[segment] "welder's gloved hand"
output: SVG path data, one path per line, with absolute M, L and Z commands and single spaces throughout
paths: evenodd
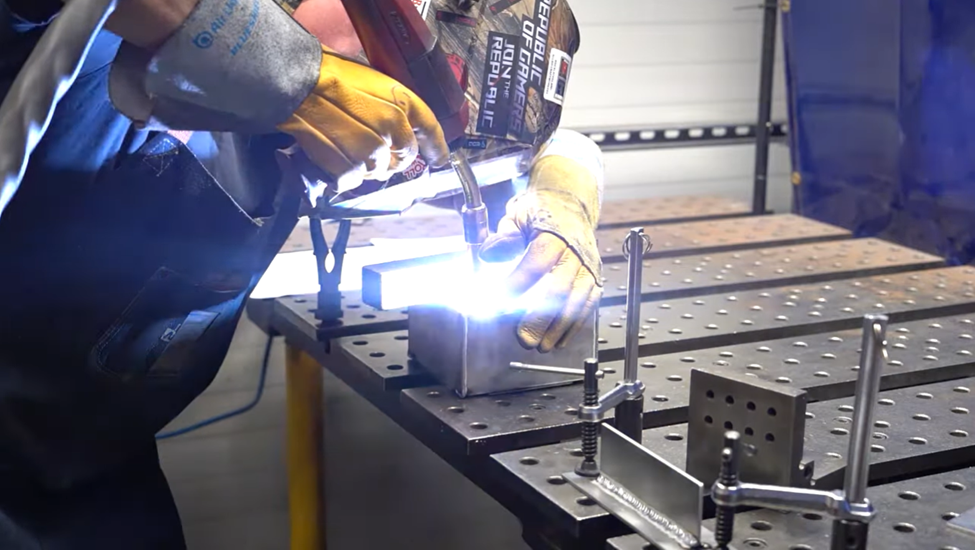
M 522 259 L 507 281 L 508 287 L 513 293 L 538 292 L 545 298 L 531 303 L 539 305 L 526 313 L 518 326 L 517 337 L 524 347 L 546 352 L 563 347 L 578 333 L 597 304 L 602 292 L 600 274 L 601 264 L 594 233 L 598 222 L 600 202 L 600 187 L 594 174 L 576 160 L 557 155 L 541 157 L 533 166 L 527 191 L 509 201 L 505 216 L 499 223 L 498 232 L 490 237 L 482 247 L 481 256 L 485 261 L 508 261 L 524 252 Z
M 292 135 L 315 163 L 337 180 L 336 193 L 357 187 L 364 179 L 386 179 L 409 166 L 419 152 L 434 167 L 446 163 L 449 152 L 440 126 L 429 107 L 401 83 L 324 47 L 273 0 L 230 2 L 223 0 L 200 0 L 184 24 L 154 52 L 127 45 L 120 48 L 112 70 L 110 93 L 117 109 L 140 123 L 176 130 L 230 131 L 253 134 L 280 131 Z
M 328 173 L 339 178 L 339 191 L 355 188 L 363 180 L 385 180 L 409 167 L 420 153 L 433 166 L 441 166 L 447 162 L 449 151 L 441 128 L 434 114 L 427 105 L 405 86 L 377 71 L 341 56 L 323 47 L 320 75 L 314 89 L 287 120 L 277 128 L 292 136 L 312 160 Z

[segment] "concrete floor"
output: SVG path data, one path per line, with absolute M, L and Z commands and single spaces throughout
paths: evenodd
M 328 547 L 332 550 L 394 548 L 524 550 L 518 520 L 354 392 L 325 371 L 326 486 Z M 288 547 L 288 514 L 284 457 L 285 400 L 284 377 L 284 343 L 280 339 L 274 343 L 264 396 L 260 404 L 249 413 L 160 444 L 161 459 L 177 500 L 190 550 L 280 550 Z M 241 324 L 222 370 L 210 388 L 173 422 L 171 427 L 182 426 L 246 404 L 254 395 L 266 335 L 245 319 Z

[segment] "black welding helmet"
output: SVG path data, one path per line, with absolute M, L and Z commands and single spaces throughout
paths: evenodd
M 411 0 L 434 34 L 467 98 L 467 116 L 459 138 L 451 140 L 452 149 L 461 149 L 471 163 L 480 185 L 485 186 L 510 180 L 527 172 L 533 158 L 558 127 L 574 56 L 579 46 L 579 30 L 567 0 Z M 354 217 L 358 215 L 400 212 L 421 201 L 439 198 L 460 192 L 460 182 L 451 168 L 432 170 L 419 158 L 410 168 L 386 182 L 366 182 L 355 190 L 330 198 L 334 217 Z

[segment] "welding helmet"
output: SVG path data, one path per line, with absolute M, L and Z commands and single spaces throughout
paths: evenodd
M 461 138 L 450 143 L 453 149 L 461 148 L 469 160 L 481 186 L 508 181 L 529 171 L 532 160 L 559 125 L 573 58 L 579 46 L 579 30 L 567 0 L 411 0 L 434 34 L 467 98 L 468 112 Z M 421 157 L 413 165 L 387 182 L 366 182 L 354 190 L 329 197 L 325 216 L 345 218 L 402 212 L 417 202 L 445 197 L 461 191 L 460 181 L 451 168 L 431 169 Z M 369 63 L 361 50 L 357 58 Z M 327 45 L 328 37 L 318 36 Z M 302 21 L 300 6 L 296 16 Z M 305 24 L 314 32 L 314 24 Z

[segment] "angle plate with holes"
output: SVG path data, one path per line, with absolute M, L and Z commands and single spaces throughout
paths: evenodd
M 808 486 L 812 473 L 810 468 L 800 468 L 803 452 L 806 403 L 806 394 L 802 390 L 738 374 L 721 374 L 693 368 L 691 375 L 686 471 L 709 487 L 715 482 L 721 465 L 721 452 L 724 446 L 724 433 L 730 429 L 741 432 L 743 443 L 749 451 L 741 457 L 740 474 L 742 482 L 790 486 Z
M 859 357 L 860 329 L 852 330 L 655 356 L 640 362 L 640 378 L 648 388 L 645 403 L 644 426 L 648 428 L 686 422 L 691 368 L 704 367 L 716 373 L 740 374 L 774 383 L 778 386 L 805 389 L 810 402 L 853 396 Z M 581 391 L 577 385 L 503 396 L 459 399 L 442 387 L 409 389 L 402 394 L 404 412 L 436 434 L 452 452 L 472 455 L 491 454 L 578 437 L 579 427 L 577 417 Z M 890 333 L 889 360 L 883 372 L 882 390 L 975 376 L 975 321 L 967 315 L 891 325 Z M 600 366 L 607 375 L 603 385 L 610 387 L 621 379 L 621 362 L 607 362 Z M 379 358 L 368 357 L 366 365 L 371 370 L 382 371 L 391 359 L 392 355 Z
M 958 515 L 975 506 L 975 469 L 969 468 L 867 488 L 867 496 L 879 512 L 870 525 L 869 548 L 881 550 L 912 550 L 916 549 L 951 550 L 970 549 L 975 547 L 975 539 L 951 528 L 950 522 L 956 520 Z M 832 526 L 828 519 L 816 514 L 785 514 L 764 509 L 736 514 L 734 545 L 743 549 L 765 548 L 770 549 L 829 550 L 829 538 Z M 610 547 L 625 550 L 635 548 L 630 540 L 612 539 Z
M 860 277 L 939 267 L 944 263 L 940 258 L 876 239 L 858 239 L 747 250 L 644 261 L 642 297 L 644 301 L 690 297 L 716 293 L 764 288 L 777 285 L 795 285 L 852 277 Z M 603 268 L 604 290 L 601 305 L 616 305 L 625 303 L 627 273 L 624 264 L 605 264 Z
M 972 426 L 972 413 L 975 409 L 975 379 L 964 379 L 882 392 L 877 410 L 871 452 L 870 484 L 908 476 L 921 476 L 935 472 L 964 467 L 975 461 L 975 430 Z M 562 528 L 575 532 L 583 532 L 606 527 L 604 517 L 594 517 L 591 509 L 577 502 L 578 493 L 550 480 L 575 466 L 577 460 L 572 454 L 580 455 L 578 440 L 521 451 L 496 454 L 490 460 L 507 472 L 507 483 L 533 498 L 548 516 L 560 518 Z M 853 407 L 853 397 L 810 404 L 807 409 L 805 460 L 816 462 L 814 480 L 817 489 L 832 490 L 842 487 Z M 686 424 L 643 431 L 643 444 L 670 463 L 681 464 L 686 460 Z M 537 464 L 529 469 L 517 462 L 529 452 Z

